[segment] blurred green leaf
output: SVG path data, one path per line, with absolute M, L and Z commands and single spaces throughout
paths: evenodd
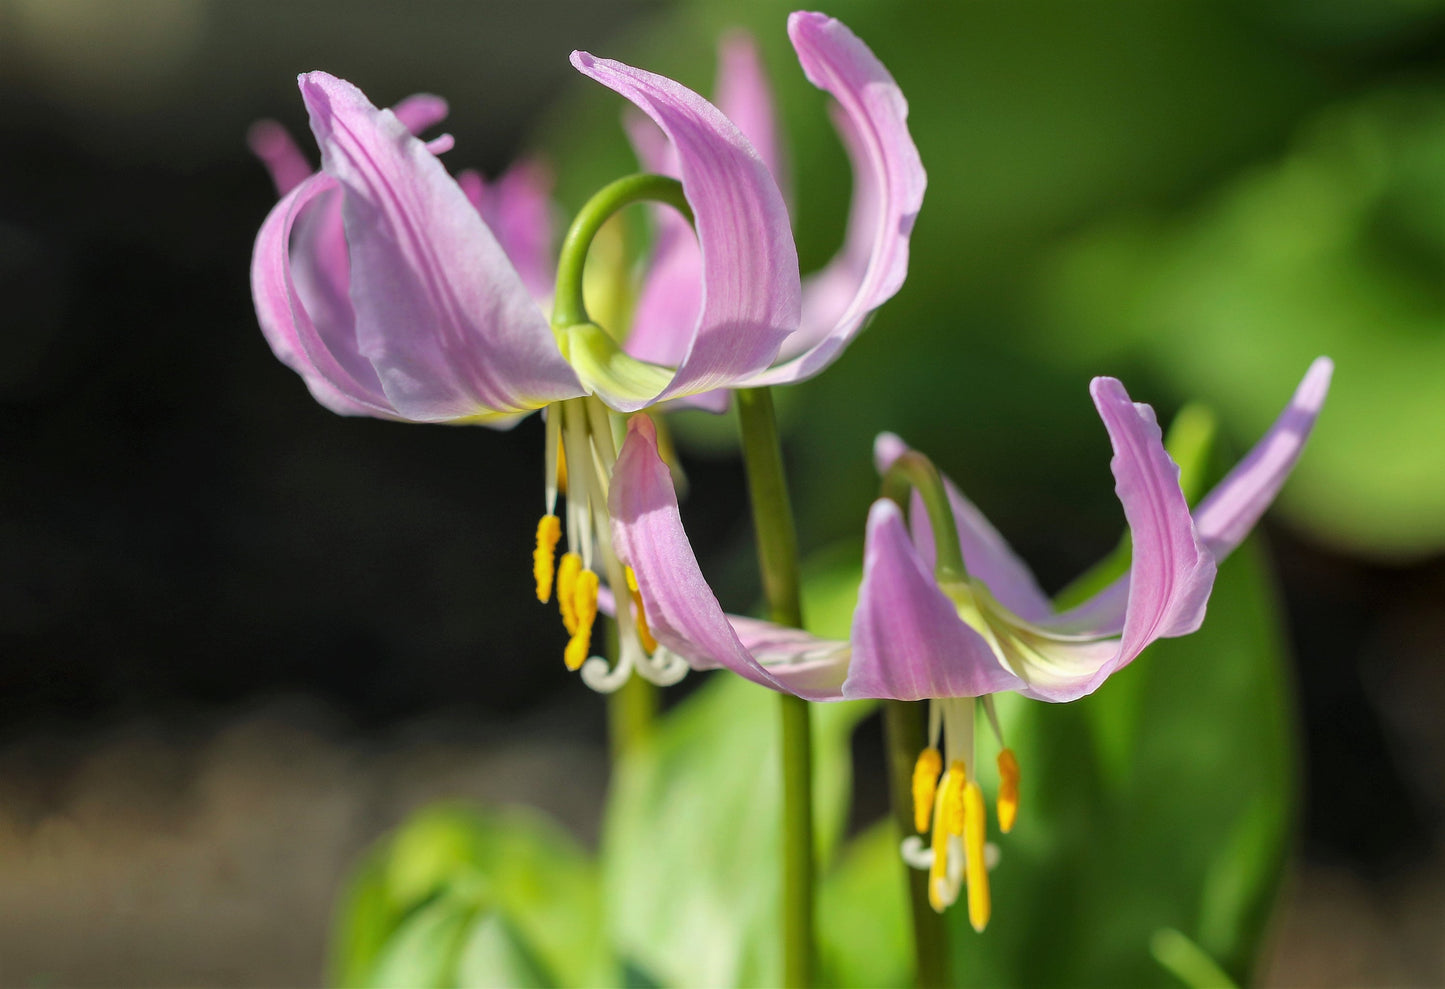
M 452 986 L 456 983 L 456 963 L 466 941 L 469 926 L 478 909 L 476 904 L 463 897 L 443 895 L 410 913 L 380 946 L 373 969 L 364 980 L 346 984 L 391 989 Z
M 994 917 L 984 935 L 974 935 L 962 910 L 950 911 L 956 979 L 963 985 L 1034 984 L 1172 985 L 1172 979 L 1151 956 L 1151 939 L 1162 926 L 1178 929 L 1239 982 L 1247 983 L 1281 876 L 1293 803 L 1293 748 L 1280 628 L 1267 567 L 1259 547 L 1250 541 L 1222 565 L 1205 624 L 1198 634 L 1157 643 L 1092 696 L 1068 705 L 1045 705 L 1007 694 L 998 699 L 1005 732 L 1024 769 L 1022 809 L 1015 832 L 999 839 L 1003 859 L 993 875 Z
M 341 985 L 558 984 L 584 986 L 617 980 L 602 931 L 598 878 L 595 866 L 568 835 L 542 815 L 518 808 L 489 810 L 439 805 L 422 811 L 372 852 L 353 880 L 340 905 L 332 954 L 334 982 Z
M 781 961 L 778 935 L 780 829 L 780 785 L 778 775 L 778 702 L 775 694 L 732 675 L 717 674 L 662 719 L 650 744 L 637 747 L 616 769 L 604 829 L 603 858 L 608 920 L 618 952 L 641 972 L 662 983 L 683 986 L 765 985 L 777 982 Z M 849 740 L 854 725 L 872 706 L 858 702 L 813 706 L 816 818 L 819 862 L 826 868 L 840 840 L 850 789 Z
M 1146 363 L 1182 391 L 1207 396 L 1242 437 L 1258 436 L 1277 414 L 1291 387 L 1315 356 L 1326 353 L 1337 361 L 1337 379 L 1309 449 L 1280 504 L 1323 538 L 1377 554 L 1405 557 L 1436 551 L 1445 544 L 1445 458 L 1430 453 L 1445 448 L 1445 115 L 1445 92 L 1437 88 L 1383 93 L 1328 111 L 1301 129 L 1290 152 L 1274 163 L 1247 173 L 1188 216 L 1138 215 L 1109 220 L 1088 230 L 1059 252 L 1042 282 L 1039 343 L 1052 360 L 1092 368 L 1124 358 Z
M 906 986 L 913 968 L 911 935 L 904 868 L 899 856 L 899 842 L 893 822 L 884 820 L 847 843 L 835 868 L 824 878 L 820 888 L 818 918 L 820 967 L 823 984 L 835 986 Z

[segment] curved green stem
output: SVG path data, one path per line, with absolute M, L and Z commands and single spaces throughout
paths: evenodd
M 590 322 L 583 294 L 583 274 L 589 249 L 598 232 L 610 217 L 627 206 L 638 202 L 653 201 L 673 206 L 691 223 L 694 216 L 684 196 L 681 184 L 675 179 L 660 175 L 641 173 L 618 179 L 597 192 L 581 209 L 572 222 L 564 238 L 558 262 L 552 325 L 557 330 Z
M 735 393 L 762 580 L 771 619 L 779 624 L 801 628 L 802 615 L 796 532 L 784 471 L 771 394 L 766 388 L 741 390 Z M 784 986 L 811 987 L 814 976 L 814 918 L 815 862 L 813 852 L 812 765 L 809 703 L 790 694 L 780 694 L 783 803 L 783 888 Z
M 884 475 L 882 495 L 894 501 L 904 510 L 908 509 L 908 494 L 910 489 L 919 492 L 930 521 L 936 549 L 935 571 L 938 579 L 960 581 L 966 579 L 967 573 L 963 558 L 956 524 L 945 485 L 936 467 L 928 457 L 917 451 L 910 450 L 897 458 Z

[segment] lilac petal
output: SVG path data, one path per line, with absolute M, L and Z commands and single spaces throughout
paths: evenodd
M 1240 544 L 1278 493 L 1301 454 L 1328 392 L 1334 366 L 1330 358 L 1320 357 L 1313 362 L 1285 409 L 1270 429 L 1248 454 L 1205 498 L 1195 510 L 1195 521 L 1206 547 L 1221 561 Z
M 1217 563 L 1226 558 L 1241 542 L 1277 494 L 1301 454 L 1326 397 L 1334 365 L 1327 357 L 1314 360 L 1284 411 L 1270 429 L 1241 462 L 1200 503 L 1194 511 L 1195 526 L 1203 543 Z M 1117 636 L 1122 631 L 1129 597 L 1130 575 L 1126 574 L 1085 602 L 1056 618 L 1049 626 Z
M 1052 606 L 1030 570 L 978 508 L 971 503 L 951 481 L 945 478 L 945 484 L 959 536 L 961 552 L 970 577 L 982 581 L 996 600 L 1025 621 L 1044 621 L 1052 615 Z M 915 492 L 910 505 L 910 521 L 915 546 L 924 565 L 931 573 L 936 561 L 936 553 L 931 524 L 921 498 Z M 897 458 L 910 449 L 896 434 L 884 433 L 875 438 L 874 453 L 875 464 L 880 474 L 885 473 Z
M 405 98 L 392 107 L 392 112 L 408 131 L 414 135 L 419 135 L 424 131 L 444 120 L 449 112 L 448 103 L 444 98 L 430 94 L 420 93 Z
M 902 700 L 975 696 L 1023 687 L 1023 683 L 1004 667 L 986 640 L 961 620 L 956 605 L 943 593 L 913 547 L 896 503 L 880 498 L 869 512 L 862 582 L 852 628 L 853 657 L 842 692 L 846 698 L 888 698 Z
M 1128 600 L 1118 657 L 1110 666 L 1116 670 L 1131 661 L 1142 649 L 1157 638 L 1182 635 L 1194 631 L 1201 624 L 1217 566 L 1198 533 L 1179 484 L 1179 469 L 1168 456 L 1152 408 L 1132 402 L 1122 384 L 1113 378 L 1095 378 L 1090 389 L 1115 451 L 1111 466 L 1116 479 L 1116 492 L 1125 511 L 1133 546 Z
M 720 43 L 718 73 L 714 93 L 715 103 L 719 110 L 741 130 L 768 168 L 787 201 L 787 177 L 782 144 L 777 126 L 771 87 L 764 71 L 755 40 L 745 32 L 739 30 L 728 33 Z
M 545 309 L 550 305 L 555 277 L 555 256 L 553 250 L 556 231 L 555 212 L 551 196 L 553 180 L 550 170 L 539 160 L 523 159 L 515 163 L 492 183 L 488 183 L 474 170 L 457 175 L 457 182 L 497 239 L 534 299 Z
M 312 173 L 312 168 L 294 140 L 283 126 L 275 121 L 267 119 L 258 121 L 251 126 L 247 135 L 248 146 L 267 168 L 279 196 L 285 196 Z
M 809 81 L 835 97 L 840 111 L 833 115 L 851 159 L 855 178 L 854 202 L 844 248 L 831 264 L 807 283 L 801 330 L 786 342 L 783 356 L 790 359 L 749 382 L 758 385 L 797 382 L 816 374 L 833 361 L 863 326 L 869 314 L 897 292 L 906 277 L 911 230 L 922 202 L 927 178 L 906 124 L 907 103 L 895 81 L 871 51 L 840 22 L 817 13 L 796 12 L 789 17 L 789 33 Z
M 786 336 L 798 326 L 800 286 L 795 248 L 783 199 L 767 168 L 737 128 L 706 100 L 672 80 L 582 52 L 572 53 L 575 68 L 632 101 L 663 129 L 677 151 L 682 185 L 694 214 L 702 261 L 702 304 L 684 356 L 670 384 L 655 396 L 598 393 L 621 411 L 633 411 L 658 401 L 731 385 L 769 366 Z
M 787 664 L 768 670 L 746 649 L 702 575 L 683 528 L 670 475 L 657 450 L 655 428 L 647 416 L 633 416 L 615 468 L 608 500 L 614 546 L 620 558 L 634 569 L 652 634 L 656 640 L 698 668 L 723 666 L 762 686 L 816 700 L 839 699 L 838 691 L 819 679 L 817 665 L 804 660 L 794 669 Z M 800 656 L 806 645 L 799 641 Z
M 385 398 L 376 376 L 354 350 L 345 348 L 345 326 L 330 327 L 327 335 L 319 332 L 295 282 L 291 247 L 293 231 L 302 215 L 316 217 L 314 230 L 325 229 L 327 222 L 324 212 L 340 193 L 335 180 L 325 174 L 310 176 L 277 203 L 261 227 L 254 248 L 251 273 L 253 295 L 261 328 L 276 357 L 303 377 L 314 397 L 324 406 L 340 414 L 401 418 Z
M 299 79 L 321 152 L 324 171 L 338 179 L 344 189 L 343 210 L 352 271 L 351 288 L 360 351 L 374 364 L 388 399 L 402 416 L 415 421 L 480 420 L 523 412 L 584 392 L 544 320 L 498 243 L 446 170 L 391 112 L 377 110 L 354 85 L 316 71 Z

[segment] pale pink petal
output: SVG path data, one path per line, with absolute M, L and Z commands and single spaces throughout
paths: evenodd
M 702 303 L 697 323 L 688 334 L 688 347 L 670 384 L 658 395 L 642 401 L 632 396 L 602 396 L 622 411 L 632 411 L 657 401 L 729 386 L 769 365 L 784 339 L 798 325 L 800 288 L 796 254 L 782 197 L 766 166 L 739 130 L 706 100 L 670 79 L 577 51 L 572 56 L 574 67 L 632 101 L 661 127 L 677 150 L 681 182 L 695 217 L 703 271 Z
M 1199 536 L 1217 562 L 1222 562 L 1246 536 L 1279 491 L 1300 456 L 1328 392 L 1333 365 L 1329 358 L 1315 359 L 1278 420 L 1242 461 L 1202 500 L 1193 513 Z M 1129 597 L 1130 577 L 1127 573 L 1087 601 L 1054 619 L 1049 627 L 1091 631 L 1103 635 L 1121 634 Z
M 869 314 L 898 291 L 907 273 L 910 234 L 922 201 L 927 178 L 906 124 L 907 102 L 889 72 L 867 47 L 841 23 L 818 13 L 796 12 L 789 17 L 789 33 L 809 81 L 836 98 L 840 111 L 833 116 L 852 161 L 855 180 L 854 204 L 844 248 L 828 268 L 810 280 L 800 331 L 786 342 L 782 355 L 790 360 L 758 376 L 750 384 L 777 384 L 801 381 L 819 372 L 836 358 L 864 324 Z
M 1155 414 L 1149 406 L 1132 402 L 1120 381 L 1100 377 L 1091 382 L 1091 393 L 1115 449 L 1111 467 L 1131 535 L 1133 551 L 1121 637 L 1092 643 L 1046 642 L 1040 647 L 1043 660 L 1036 669 L 1018 670 L 1030 684 L 1029 694 L 1044 700 L 1067 701 L 1092 692 L 1111 674 L 1131 662 L 1148 645 L 1159 638 L 1179 636 L 1195 631 L 1202 623 L 1217 564 L 1198 534 L 1179 484 L 1179 469 L 1165 452 Z M 1041 631 L 1088 633 L 1078 628 L 1075 614 L 1066 614 L 1045 625 Z M 1105 635 L 1113 629 L 1095 629 Z
M 620 558 L 634 569 L 652 633 L 657 641 L 698 668 L 724 667 L 764 686 L 815 700 L 838 699 L 843 656 L 823 657 L 824 667 L 831 661 L 831 673 L 806 653 L 817 643 L 810 638 L 796 640 L 798 661 L 767 668 L 747 650 L 703 577 L 683 528 L 669 471 L 657 452 L 654 426 L 646 416 L 633 416 L 613 474 L 609 503 L 614 547 Z M 783 643 L 773 638 L 770 658 L 777 660 Z
M 1301 454 L 1328 393 L 1334 365 L 1329 358 L 1320 357 L 1313 362 L 1282 414 L 1244 459 L 1208 494 L 1195 511 L 1196 524 L 1205 544 L 1218 560 L 1222 560 L 1240 544 L 1278 493 Z
M 247 138 L 248 147 L 262 162 L 267 169 L 279 196 L 283 196 L 291 191 L 312 173 L 311 165 L 287 130 L 276 121 L 266 119 L 255 122 L 248 131 Z
M 349 349 L 346 344 L 346 326 L 329 326 L 326 334 L 319 332 L 296 286 L 291 253 L 293 231 L 303 213 L 318 217 L 340 193 L 335 179 L 320 173 L 305 179 L 277 203 L 263 223 L 254 247 L 251 272 L 252 290 L 261 329 L 277 358 L 301 375 L 316 400 L 338 414 L 401 418 L 383 395 L 377 376 L 355 350 L 353 335 Z
M 521 159 L 490 184 L 473 170 L 457 175 L 458 183 L 497 239 L 535 300 L 544 308 L 549 307 L 555 278 L 555 211 L 551 196 L 554 183 L 550 169 L 538 159 Z
M 720 111 L 741 130 L 771 172 L 786 202 L 788 196 L 788 179 L 783 147 L 777 125 L 772 90 L 763 67 L 755 41 L 745 31 L 732 31 L 724 37 L 719 47 L 719 62 L 713 100 Z
M 914 550 L 899 508 L 891 500 L 879 499 L 870 510 L 865 547 L 864 570 L 851 635 L 853 656 L 842 692 L 847 698 L 888 698 L 902 700 L 976 696 L 1023 687 L 1023 683 L 1004 667 L 986 640 L 961 620 L 955 604 L 940 590 L 932 572 Z
M 557 347 L 553 334 L 496 240 L 443 167 L 391 112 L 377 110 L 355 86 L 321 72 L 301 76 L 301 88 L 322 154 L 323 170 L 341 182 L 359 351 L 373 363 L 389 401 L 402 416 L 418 422 L 518 414 L 583 391 Z

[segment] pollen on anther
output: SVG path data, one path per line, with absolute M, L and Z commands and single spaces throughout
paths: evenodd
M 579 575 L 582 571 L 582 559 L 576 552 L 568 552 L 562 556 L 557 572 L 556 586 L 558 603 L 564 625 L 569 635 L 573 635 L 577 632 L 576 592 Z
M 1019 801 L 1020 770 L 1012 749 L 1004 748 L 999 754 L 997 759 L 1000 782 L 997 800 L 997 815 L 1001 832 L 1007 833 L 1011 831 L 1016 820 Z
M 560 519 L 555 515 L 547 514 L 542 517 L 538 524 L 536 532 L 536 543 L 533 556 L 537 599 L 542 603 L 547 603 L 551 597 L 555 567 L 555 551 L 561 535 Z
M 589 570 L 583 570 L 576 576 L 573 600 L 573 611 L 575 628 L 564 652 L 564 662 L 569 670 L 578 670 L 586 659 L 590 648 L 591 633 L 597 615 L 599 580 L 597 574 Z
M 912 779 L 912 789 L 915 828 L 920 833 L 926 832 L 929 826 L 938 779 L 942 764 L 941 754 L 936 748 L 928 747 L 921 752 L 915 764 Z
M 953 760 L 944 781 L 944 791 L 940 807 L 940 820 L 935 821 L 935 829 L 941 828 L 952 835 L 964 835 L 966 826 L 965 805 L 965 784 L 968 783 L 965 763 L 961 760 Z
M 976 782 L 971 781 L 965 786 L 962 800 L 965 820 L 964 833 L 965 859 L 969 920 L 975 931 L 981 932 L 987 925 L 991 911 L 991 903 L 986 856 L 986 812 L 981 789 Z

